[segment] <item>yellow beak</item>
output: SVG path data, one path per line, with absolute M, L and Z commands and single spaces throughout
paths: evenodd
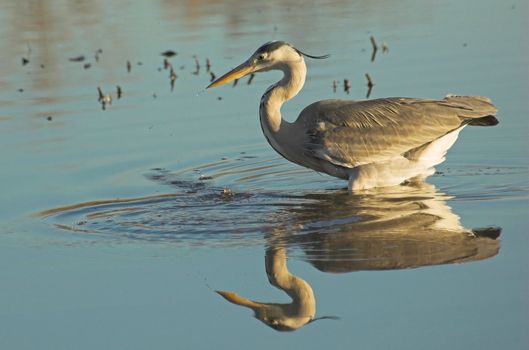
M 248 299 L 242 297 L 235 293 L 227 291 L 216 291 L 216 292 L 230 302 L 234 304 L 248 307 L 254 309 L 252 308 L 258 307 L 261 305 L 260 304 Z
M 206 89 L 218 86 L 240 78 L 252 72 L 254 68 L 254 66 L 251 62 L 247 61 L 225 74 L 211 83 Z

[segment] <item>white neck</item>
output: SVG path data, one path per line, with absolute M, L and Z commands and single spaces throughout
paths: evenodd
M 305 81 L 306 73 L 306 66 L 303 57 L 301 56 L 296 60 L 291 60 L 283 63 L 278 69 L 282 70 L 284 74 L 283 78 L 277 83 L 269 87 L 261 99 L 259 112 L 260 116 L 260 121 L 263 131 L 269 142 L 278 152 L 275 143 L 276 134 L 281 130 L 282 124 L 286 123 L 281 116 L 280 109 L 283 103 L 297 95 L 303 86 Z

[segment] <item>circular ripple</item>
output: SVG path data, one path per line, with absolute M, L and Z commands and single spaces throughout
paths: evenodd
M 519 180 L 524 169 L 483 167 L 444 170 L 431 177 L 442 191 L 429 184 L 399 186 L 350 194 L 345 189 L 346 183 L 290 164 L 278 158 L 262 158 L 246 155 L 224 158 L 219 161 L 176 171 L 158 168 L 147 173 L 146 177 L 167 189 L 165 194 L 125 199 L 93 201 L 45 211 L 39 214 L 59 228 L 96 237 L 162 242 L 198 246 L 226 245 L 235 246 L 271 244 L 283 244 L 290 247 L 305 248 L 302 255 L 306 257 L 319 257 L 319 251 L 325 251 L 321 244 L 334 234 L 346 235 L 345 243 L 356 240 L 350 238 L 356 232 L 367 234 L 366 227 L 390 234 L 397 233 L 389 238 L 393 242 L 406 235 L 406 227 L 395 221 L 395 217 L 414 218 L 435 218 L 434 223 L 446 222 L 458 225 L 445 229 L 467 234 L 472 231 L 459 226 L 459 217 L 445 204 L 449 200 L 486 200 L 522 197 L 527 198 L 527 184 Z M 373 225 L 376 221 L 390 226 L 382 230 Z M 348 257 L 355 258 L 352 250 Z

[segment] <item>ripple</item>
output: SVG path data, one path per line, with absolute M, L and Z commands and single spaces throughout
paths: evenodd
M 148 241 L 190 245 L 245 245 L 264 244 L 262 233 L 276 226 L 281 219 L 287 225 L 289 221 L 282 216 L 282 208 L 291 207 L 305 201 L 299 192 L 266 191 L 258 189 L 272 177 L 276 184 L 284 182 L 300 170 L 292 170 L 289 165 L 279 162 L 275 159 L 257 160 L 252 156 L 243 156 L 181 170 L 174 172 L 159 168 L 153 169 L 145 176 L 150 180 L 160 183 L 163 187 L 172 189 L 170 193 L 133 198 L 91 201 L 43 211 L 39 214 L 58 228 L 74 232 L 107 238 Z M 238 187 L 241 183 L 245 184 L 245 191 L 228 189 L 227 185 Z
M 352 260 L 365 256 L 358 252 L 358 244 L 385 232 L 380 241 L 383 246 L 406 246 L 403 242 L 417 241 L 418 237 L 409 235 L 412 222 L 424 222 L 418 231 L 431 233 L 430 241 L 435 236 L 443 237 L 448 232 L 456 232 L 465 236 L 473 231 L 460 226 L 458 214 L 453 213 L 446 202 L 452 200 L 498 200 L 508 198 L 527 198 L 527 184 L 522 182 L 500 185 L 501 181 L 514 173 L 518 177 L 523 168 L 495 168 L 449 169 L 432 177 L 442 191 L 428 183 L 399 186 L 350 194 L 344 189 L 345 183 L 290 164 L 280 159 L 238 154 L 221 160 L 176 171 L 160 168 L 153 169 L 145 175 L 149 180 L 159 183 L 166 193 L 135 198 L 91 201 L 43 211 L 39 215 L 58 228 L 85 235 L 119 240 L 161 242 L 189 246 L 241 246 L 270 244 L 270 235 L 274 235 L 274 244 L 282 244 L 298 251 L 294 256 L 305 259 Z M 339 255 L 328 254 L 324 247 L 337 245 L 331 238 L 341 236 Z M 447 176 L 457 177 L 457 181 L 446 181 Z M 424 229 L 430 224 L 434 225 L 434 229 Z M 466 177 L 473 181 L 460 181 Z
M 501 166 L 479 165 L 474 165 L 457 168 L 450 168 L 436 173 L 435 177 L 442 190 L 450 193 L 459 201 L 504 200 L 527 199 L 529 192 L 529 184 L 527 174 L 529 170 L 525 167 Z

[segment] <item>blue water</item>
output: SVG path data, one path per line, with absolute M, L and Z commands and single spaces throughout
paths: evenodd
M 0 4 L 1 63 L 0 68 L 0 291 L 0 349 L 26 349 L 265 348 L 275 347 L 395 349 L 526 349 L 528 342 L 528 179 L 528 6 L 523 0 L 506 3 L 491 1 L 379 1 L 332 1 L 309 4 L 302 2 L 158 2 L 133 5 L 125 1 L 84 3 L 60 1 Z M 325 98 L 366 98 L 366 72 L 375 82 L 370 98 L 390 96 L 441 97 L 449 93 L 489 96 L 498 108 L 500 124 L 492 128 L 466 128 L 435 175 L 422 188 L 405 187 L 351 195 L 344 190 L 347 183 L 292 165 L 273 152 L 262 135 L 256 114 L 261 93 L 279 78 L 278 73 L 258 74 L 249 86 L 244 78 L 235 87 L 225 86 L 203 92 L 211 78 L 205 67 L 208 58 L 217 77 L 246 59 L 260 44 L 273 39 L 285 40 L 313 55 L 332 54 L 328 60 L 308 61 L 308 79 L 300 95 L 285 105 L 282 113 L 291 121 L 308 103 Z M 339 317 L 310 323 L 289 334 L 277 332 L 253 317 L 252 311 L 229 303 L 214 292 L 226 289 L 253 300 L 288 304 L 287 294 L 269 284 L 265 269 L 265 255 L 285 248 L 289 271 L 311 285 L 316 301 L 316 316 Z M 179 53 L 170 59 L 177 75 L 173 92 L 160 52 L 170 49 Z M 371 60 L 370 35 L 390 49 Z M 103 112 L 98 101 L 97 86 L 114 98 Z M 343 92 L 343 78 L 350 80 L 351 92 Z M 116 97 L 116 84 L 123 89 L 123 97 Z M 83 54 L 84 62 L 68 61 Z M 196 76 L 195 56 L 201 67 Z

